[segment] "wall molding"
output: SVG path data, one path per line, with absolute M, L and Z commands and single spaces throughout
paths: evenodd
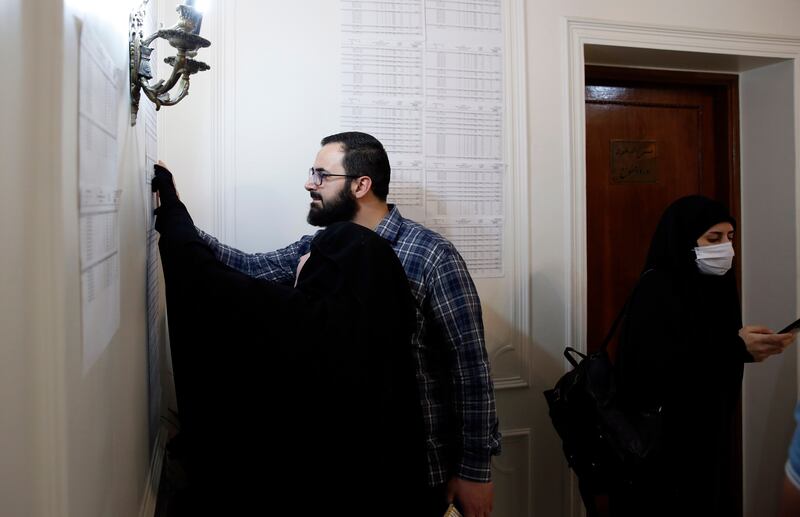
M 529 385 L 527 378 L 523 377 L 525 371 L 529 371 L 527 357 L 527 346 L 520 347 L 510 343 L 494 348 L 490 357 L 490 364 L 497 364 L 504 355 L 510 355 L 520 359 L 517 363 L 521 366 L 521 371 L 516 375 L 499 377 L 493 375 L 493 381 L 495 390 L 502 390 L 516 388 L 527 388 Z M 520 342 L 525 338 L 520 337 Z
M 511 317 L 513 336 L 511 342 L 501 346 L 492 353 L 493 359 L 512 352 L 518 354 L 519 374 L 512 376 L 494 379 L 495 390 L 502 390 L 529 387 L 531 371 L 530 356 L 530 338 L 532 331 L 530 312 L 530 284 L 527 273 L 530 268 L 530 237 L 528 233 L 530 213 L 529 207 L 527 103 L 527 79 L 525 29 L 525 0 L 508 0 L 504 5 L 504 35 L 505 41 L 504 66 L 505 114 L 504 118 L 505 144 L 504 154 L 508 168 L 504 190 L 506 202 L 511 204 L 506 211 L 504 241 L 506 249 L 513 243 L 513 251 L 510 255 L 511 287 L 508 291 L 508 305 L 511 309 Z
M 566 18 L 565 25 L 567 58 L 566 79 L 569 94 L 567 137 L 569 143 L 565 174 L 570 178 L 570 191 L 568 197 L 572 247 L 569 253 L 571 267 L 568 283 L 571 287 L 569 304 L 571 325 L 568 342 L 580 350 L 585 350 L 586 302 L 586 271 L 585 148 L 584 78 L 583 47 L 591 44 L 653 49 L 769 57 L 800 60 L 800 38 L 682 28 L 652 25 L 638 25 L 580 18 Z M 796 129 L 800 127 L 800 116 L 795 115 Z M 800 68 L 796 65 L 797 76 L 800 76 Z M 800 98 L 797 85 L 795 98 Z M 796 288 L 800 294 L 800 283 Z M 797 161 L 800 168 L 800 155 Z
M 504 454 L 492 458 L 492 479 L 497 481 L 500 473 L 510 479 L 518 479 L 520 473 L 508 461 L 518 460 L 520 465 L 524 465 L 523 480 L 522 486 L 517 488 L 526 490 L 525 511 L 518 515 L 530 515 L 533 507 L 532 494 L 533 481 L 532 476 L 532 430 L 528 428 L 519 428 L 515 429 L 502 430 Z M 520 455 L 509 455 L 508 451 L 516 448 Z M 509 508 L 500 508 L 495 510 L 495 514 L 503 510 L 508 512 Z M 496 506 L 503 503 L 497 498 Z M 520 456 L 525 460 L 519 461 Z
M 567 343 L 579 350 L 586 351 L 587 314 L 586 215 L 585 177 L 586 169 L 585 145 L 584 70 L 584 45 L 601 45 L 664 50 L 791 59 L 795 60 L 795 106 L 800 106 L 800 38 L 782 36 L 655 25 L 635 24 L 584 18 L 565 18 L 563 26 L 565 57 L 564 81 L 568 88 L 566 139 L 567 143 L 564 175 L 569 179 L 570 185 L 565 201 L 569 208 L 567 212 L 571 246 L 567 254 L 569 263 L 567 283 L 569 287 L 567 305 L 568 314 Z M 569 500 L 565 507 L 570 509 L 570 515 L 576 516 L 584 514 L 574 476 L 568 471 Z M 795 176 L 800 178 L 800 145 L 796 145 Z M 800 182 L 795 182 L 796 215 L 800 213 Z M 795 139 L 800 135 L 800 110 L 795 107 Z M 795 290 L 800 296 L 800 280 Z M 800 221 L 796 221 L 796 228 L 800 229 Z M 797 251 L 800 257 L 800 238 Z M 800 278 L 800 264 L 798 264 L 798 278 Z
M 237 62 L 236 57 L 236 2 L 219 2 L 211 18 L 211 35 L 210 60 L 213 64 L 214 78 L 211 84 L 210 106 L 211 118 L 211 180 L 213 227 L 214 234 L 222 242 L 231 244 L 236 242 L 236 103 L 235 87 Z

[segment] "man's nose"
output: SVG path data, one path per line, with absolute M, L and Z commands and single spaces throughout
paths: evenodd
M 304 186 L 305 190 L 309 191 L 309 192 L 317 190 L 318 186 L 316 184 L 313 180 L 313 178 L 309 176 L 306 181 Z

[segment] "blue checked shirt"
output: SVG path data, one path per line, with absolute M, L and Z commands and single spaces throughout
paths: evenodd
M 431 486 L 444 483 L 452 473 L 468 480 L 485 482 L 491 480 L 490 459 L 501 451 L 493 388 L 485 345 L 480 301 L 463 259 L 452 244 L 440 235 L 415 222 L 403 218 L 396 207 L 390 205 L 390 211 L 375 229 L 376 233 L 390 242 L 404 268 L 416 301 L 417 323 L 412 339 L 426 431 L 426 447 L 429 470 L 428 481 Z M 214 237 L 199 231 L 200 235 L 223 263 L 250 276 L 292 285 L 300 257 L 309 251 L 313 236 L 306 236 L 286 247 L 272 252 L 249 254 L 219 243 Z

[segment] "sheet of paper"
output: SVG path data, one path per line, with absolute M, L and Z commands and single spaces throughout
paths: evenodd
M 418 221 L 443 234 L 454 243 L 464 257 L 473 277 L 503 276 L 504 187 L 505 183 L 503 91 L 503 38 L 500 0 L 449 1 L 445 0 L 397 0 L 369 1 L 341 0 L 342 64 L 341 93 L 343 130 L 361 130 L 372 134 L 382 141 L 390 157 L 392 172 L 389 201 L 398 205 L 404 216 Z
M 157 118 L 155 106 L 143 95 L 139 105 L 138 123 L 144 125 L 144 142 L 145 168 L 142 173 L 145 219 L 147 225 L 146 238 L 146 280 L 148 383 L 149 393 L 149 417 L 151 445 L 154 445 L 161 423 L 162 384 L 161 379 L 161 354 L 164 346 L 161 337 L 163 331 L 165 314 L 160 289 L 158 235 L 154 228 L 155 220 L 153 213 L 155 208 L 151 185 L 155 163 L 158 159 Z M 143 33 L 150 34 L 156 31 L 155 9 L 149 7 L 144 20 Z M 157 49 L 150 55 L 153 63 L 158 63 Z
M 89 27 L 84 27 L 80 38 L 79 103 L 79 239 L 81 276 L 83 359 L 83 372 L 87 372 L 105 349 L 119 327 L 120 311 L 119 218 L 118 214 L 120 197 L 118 170 L 118 108 L 117 101 L 121 84 L 120 72 Z
M 158 245 L 158 235 L 154 227 L 155 219 L 153 215 L 154 206 L 151 191 L 151 183 L 153 172 L 153 166 L 157 160 L 156 112 L 153 105 L 148 102 L 146 106 L 141 106 L 139 112 L 140 122 L 145 124 L 145 170 L 143 174 L 144 182 L 147 231 L 146 236 L 147 258 L 146 271 L 147 320 L 148 341 L 147 345 L 148 367 L 149 409 L 151 440 L 155 440 L 160 425 L 162 392 L 161 379 L 161 362 L 160 357 L 162 348 L 161 337 L 164 315 L 159 280 L 159 271 L 160 267 Z

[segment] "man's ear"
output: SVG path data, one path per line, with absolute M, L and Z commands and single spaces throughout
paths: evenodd
M 368 176 L 362 176 L 355 179 L 351 184 L 351 189 L 354 195 L 358 199 L 363 198 L 367 193 L 371 192 L 372 179 Z

